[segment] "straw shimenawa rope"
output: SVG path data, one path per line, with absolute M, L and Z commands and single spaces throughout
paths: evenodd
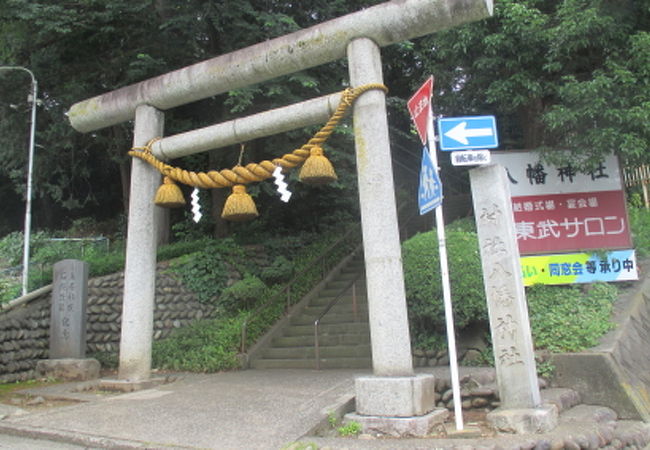
M 172 166 L 165 163 L 154 156 L 151 150 L 153 143 L 161 139 L 157 138 L 150 140 L 145 147 L 134 147 L 127 153 L 131 156 L 139 158 L 153 166 L 165 176 L 174 181 L 198 188 L 221 188 L 261 181 L 271 177 L 276 167 L 280 166 L 286 169 L 294 168 L 304 162 L 310 155 L 312 148 L 321 146 L 329 137 L 345 114 L 347 110 L 360 95 L 369 90 L 378 89 L 386 92 L 387 88 L 382 84 L 374 83 L 344 90 L 337 108 L 326 124 L 302 147 L 271 161 L 265 160 L 258 163 L 250 163 L 245 166 L 238 165 L 230 169 L 224 169 L 220 171 L 195 172 Z

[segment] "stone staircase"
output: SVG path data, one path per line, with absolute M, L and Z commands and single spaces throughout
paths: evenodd
M 371 368 L 371 358 L 370 337 L 363 255 L 358 251 L 341 269 L 338 274 L 331 278 L 303 309 L 300 313 L 294 314 L 278 335 L 271 340 L 269 345 L 250 361 L 250 367 L 256 369 L 296 368 L 305 369 L 316 369 L 315 344 L 315 331 L 314 322 L 321 316 L 333 299 L 340 295 L 338 302 L 321 318 L 319 328 L 320 369 L 359 368 Z M 350 285 L 355 279 L 356 307 L 357 313 L 355 318 L 353 303 L 353 289 Z

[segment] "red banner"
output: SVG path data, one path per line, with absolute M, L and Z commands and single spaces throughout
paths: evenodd
M 550 194 L 512 197 L 513 210 L 519 250 L 522 255 L 531 254 L 550 253 L 604 249 L 614 249 L 631 248 L 632 244 L 623 190 L 559 194 Z

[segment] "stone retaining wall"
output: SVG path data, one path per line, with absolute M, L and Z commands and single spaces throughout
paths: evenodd
M 473 370 L 468 367 L 463 370 L 471 373 L 459 376 L 460 393 L 463 410 L 475 409 L 490 410 L 500 406 L 500 400 L 496 383 L 496 371 L 492 368 L 477 368 Z M 435 401 L 436 407 L 444 408 L 454 412 L 454 403 L 452 385 L 451 380 L 446 372 L 443 375 L 439 373 L 435 374 Z M 544 388 L 546 385 L 544 381 L 540 379 L 540 387 Z
M 0 313 L 0 382 L 9 382 L 31 379 L 36 376 L 35 369 L 37 361 L 48 358 L 49 344 L 51 296 L 52 288 L 48 286 L 10 303 Z M 87 326 L 87 354 L 91 355 L 98 352 L 117 353 L 119 349 L 123 287 L 123 273 L 118 273 L 88 280 Z M 154 339 L 160 339 L 168 336 L 173 329 L 182 327 L 197 319 L 209 316 L 213 313 L 213 308 L 198 302 L 195 295 L 183 287 L 181 283 L 166 270 L 168 264 L 162 263 L 157 267 L 156 286 L 156 300 L 154 314 Z

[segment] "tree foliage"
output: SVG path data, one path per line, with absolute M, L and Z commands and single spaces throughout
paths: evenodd
M 435 111 L 442 115 L 496 114 L 503 147 L 551 149 L 572 149 L 576 165 L 587 166 L 605 152 L 616 151 L 631 163 L 647 162 L 650 139 L 650 66 L 650 7 L 646 0 L 495 0 L 495 17 L 382 49 L 385 80 L 390 89 L 389 106 L 391 123 L 402 137 L 410 125 L 404 102 L 429 74 L 436 76 Z M 63 216 L 71 220 L 88 214 L 100 218 L 124 210 L 128 200 L 129 160 L 126 153 L 131 144 L 131 123 L 81 135 L 71 128 L 64 114 L 75 102 L 303 28 L 376 4 L 382 0 L 348 0 L 284 2 L 275 0 L 111 0 L 0 0 L 0 65 L 19 65 L 33 70 L 39 82 L 41 101 L 37 122 L 37 153 L 34 184 L 36 198 L 35 227 L 61 227 Z M 165 112 L 166 136 L 339 90 L 347 84 L 346 61 L 337 62 L 241 89 Z M 355 179 L 350 128 L 331 137 L 329 150 L 341 180 L 329 189 L 295 188 L 296 210 L 277 203 L 272 187 L 263 184 L 252 189 L 264 218 L 281 227 L 311 228 L 355 214 Z M 0 77 L 0 194 L 6 199 L 8 218 L 22 213 L 28 126 L 28 79 L 18 72 L 1 72 Z M 246 143 L 245 163 L 293 150 L 311 136 L 312 128 Z M 237 163 L 239 148 L 185 158 L 181 164 L 189 169 L 229 167 Z M 0 221 L 0 233 L 18 228 L 20 220 Z M 218 205 L 226 193 L 215 189 L 211 204 Z
M 545 150 L 547 157 L 554 158 L 554 149 L 570 149 L 575 163 L 587 168 L 606 153 L 616 152 L 632 163 L 648 162 L 650 97 L 650 3 L 640 0 L 496 0 L 494 18 L 424 38 L 416 45 L 422 71 L 435 74 L 438 93 L 435 99 L 437 112 L 446 115 L 479 114 L 497 114 L 503 146 Z
M 37 124 L 38 148 L 34 184 L 39 206 L 35 215 L 38 227 L 60 225 L 47 218 L 53 216 L 114 213 L 127 203 L 129 159 L 125 156 L 131 142 L 130 123 L 88 134 L 73 131 L 64 115 L 73 103 L 215 56 L 223 54 L 339 16 L 378 1 L 284 2 L 272 0 L 231 1 L 199 0 L 174 1 L 114 0 L 74 0 L 63 3 L 53 0 L 0 0 L 0 65 L 18 65 L 31 68 L 39 82 L 43 104 L 39 109 Z M 345 75 L 340 62 L 329 66 L 237 90 L 165 113 L 167 135 L 342 89 Z M 25 81 L 4 73 L 0 77 L 0 143 L 4 150 L 0 156 L 0 176 L 8 177 L 19 195 L 24 184 L 26 116 L 10 109 L 9 104 L 25 104 Z M 248 144 L 246 157 L 254 160 L 264 155 L 266 147 L 273 148 L 273 157 L 280 151 L 290 151 L 309 137 L 308 131 Z M 212 157 L 196 156 L 183 163 L 188 167 L 199 166 L 204 170 L 208 164 L 230 167 L 237 162 L 237 148 Z

